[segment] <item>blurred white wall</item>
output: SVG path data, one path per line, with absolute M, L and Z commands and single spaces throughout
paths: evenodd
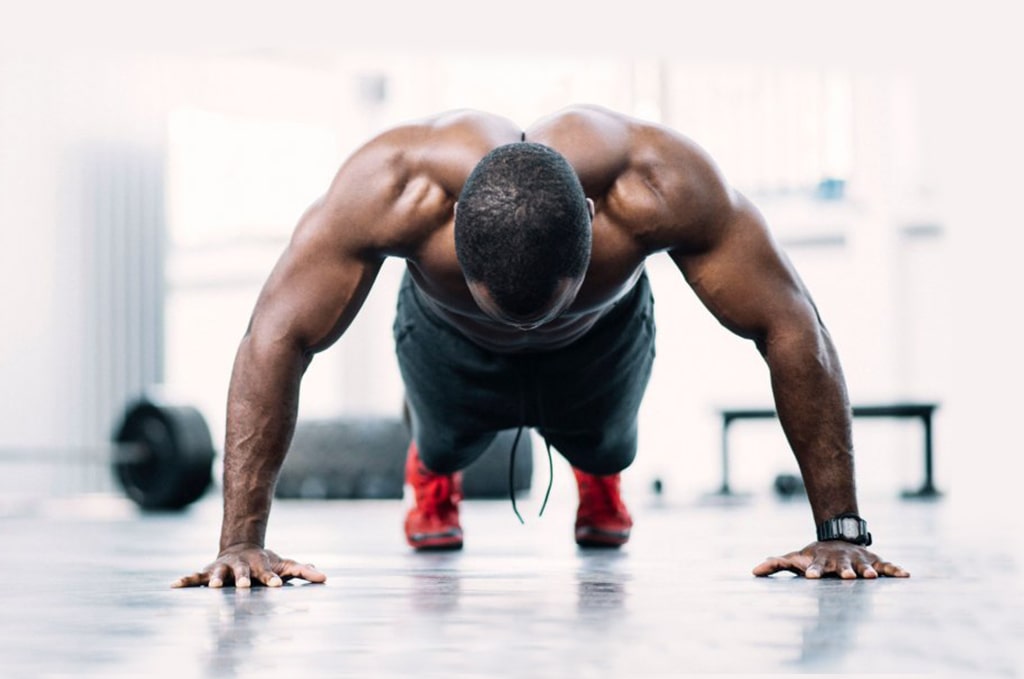
M 854 402 L 921 398 L 941 401 L 936 434 L 939 486 L 983 490 L 1008 478 L 990 471 L 1019 467 L 1013 428 L 1022 374 L 1011 321 L 1020 220 L 1016 204 L 1020 139 L 1016 63 L 982 36 L 957 51 L 934 35 L 910 37 L 918 18 L 906 10 L 875 26 L 869 5 L 846 29 L 879 31 L 862 45 L 832 32 L 851 17 L 823 17 L 818 33 L 806 33 L 780 8 L 775 14 L 760 8 L 719 41 L 698 34 L 702 15 L 680 8 L 682 40 L 669 40 L 663 21 L 646 38 L 632 14 L 618 28 L 631 39 L 611 49 L 612 22 L 567 38 L 577 51 L 504 43 L 489 46 L 456 30 L 448 44 L 427 47 L 293 41 L 273 49 L 128 49 L 108 54 L 70 49 L 45 57 L 28 47 L 0 52 L 0 298 L 7 331 L 0 335 L 0 378 L 6 404 L 0 416 L 0 448 L 92 446 L 117 414 L 97 411 L 86 339 L 91 321 L 77 302 L 89 258 L 76 184 L 76 151 L 90 144 L 150 149 L 164 158 L 168 237 L 167 301 L 161 378 L 185 399 L 200 404 L 220 438 L 230 361 L 257 291 L 302 209 L 326 187 L 337 164 L 369 135 L 396 122 L 463 105 L 494 110 L 525 124 L 578 100 L 595 102 L 675 125 L 708 148 L 729 176 L 760 205 L 813 293 L 841 351 Z M 658 365 L 642 415 L 642 451 L 629 482 L 641 487 L 658 474 L 682 497 L 717 485 L 718 406 L 767 404 L 770 396 L 766 371 L 754 348 L 717 326 L 664 257 L 650 261 L 660 325 Z M 390 351 L 390 322 L 401 264 L 392 261 L 352 330 L 336 347 L 317 358 L 303 386 L 303 415 L 395 411 L 402 390 Z M 856 426 L 862 488 L 888 493 L 920 481 L 919 433 L 915 427 L 894 423 Z M 752 425 L 735 440 L 737 484 L 761 490 L 792 461 L 776 433 Z M 844 201 L 821 201 L 809 194 L 813 181 L 828 175 L 848 180 Z M 953 17 L 944 17 L 938 30 L 964 29 Z M 733 25 L 724 10 L 711 18 L 722 28 Z
M 94 243 L 89 239 L 107 206 L 102 204 L 112 181 L 127 181 L 119 193 L 143 199 L 144 180 L 162 174 L 165 106 L 159 69 L 120 58 L 81 60 L 51 56 L 3 54 L 0 58 L 0 262 L 3 273 L 2 315 L 6 328 L 0 343 L 0 383 L 5 388 L 4 413 L 0 420 L 0 438 L 5 446 L 50 447 L 76 445 L 107 435 L 109 427 L 100 423 L 95 412 L 84 415 L 94 404 L 97 380 L 122 379 L 112 375 L 91 375 L 91 366 L 98 358 L 88 347 L 98 314 L 128 313 L 125 308 L 113 308 L 119 297 L 112 295 L 104 301 L 106 309 L 92 306 L 92 295 L 107 272 L 94 270 Z

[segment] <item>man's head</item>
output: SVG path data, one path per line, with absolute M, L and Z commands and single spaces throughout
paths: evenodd
M 521 142 L 498 147 L 481 160 L 467 179 L 458 200 L 455 222 L 455 242 L 458 259 L 474 296 L 484 311 L 497 320 L 527 329 L 549 321 L 573 302 L 590 260 L 592 204 L 586 197 L 574 170 L 563 156 L 543 145 Z

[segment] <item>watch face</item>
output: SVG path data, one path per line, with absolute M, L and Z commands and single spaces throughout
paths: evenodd
M 840 529 L 843 537 L 849 539 L 857 539 L 860 535 L 860 529 L 859 522 L 857 519 L 850 517 L 845 517 L 840 520 Z

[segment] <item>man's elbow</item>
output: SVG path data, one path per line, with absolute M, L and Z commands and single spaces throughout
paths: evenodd
M 301 334 L 294 332 L 287 328 L 276 327 L 268 324 L 252 323 L 243 337 L 239 347 L 239 356 L 245 355 L 258 363 L 274 363 L 282 360 L 289 362 L 300 359 L 308 363 L 314 353 L 311 343 L 305 341 Z
M 836 353 L 827 329 L 815 314 L 800 316 L 786 322 L 776 324 L 764 333 L 760 339 L 755 341 L 761 354 L 770 362 L 790 363 L 794 362 L 811 365 L 828 370 L 836 369 L 838 365 Z

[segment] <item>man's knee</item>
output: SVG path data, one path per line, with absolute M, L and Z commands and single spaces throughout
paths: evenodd
M 416 440 L 421 460 L 425 467 L 434 473 L 443 474 L 451 474 L 461 470 L 468 466 L 483 454 L 495 437 L 496 432 L 476 436 L 444 440 L 436 436 L 417 436 Z
M 631 435 L 610 437 L 606 434 L 597 434 L 567 437 L 554 434 L 545 435 L 546 440 L 568 460 L 573 467 L 592 475 L 608 475 L 618 473 L 630 466 L 636 457 L 637 449 L 637 438 L 634 430 Z

